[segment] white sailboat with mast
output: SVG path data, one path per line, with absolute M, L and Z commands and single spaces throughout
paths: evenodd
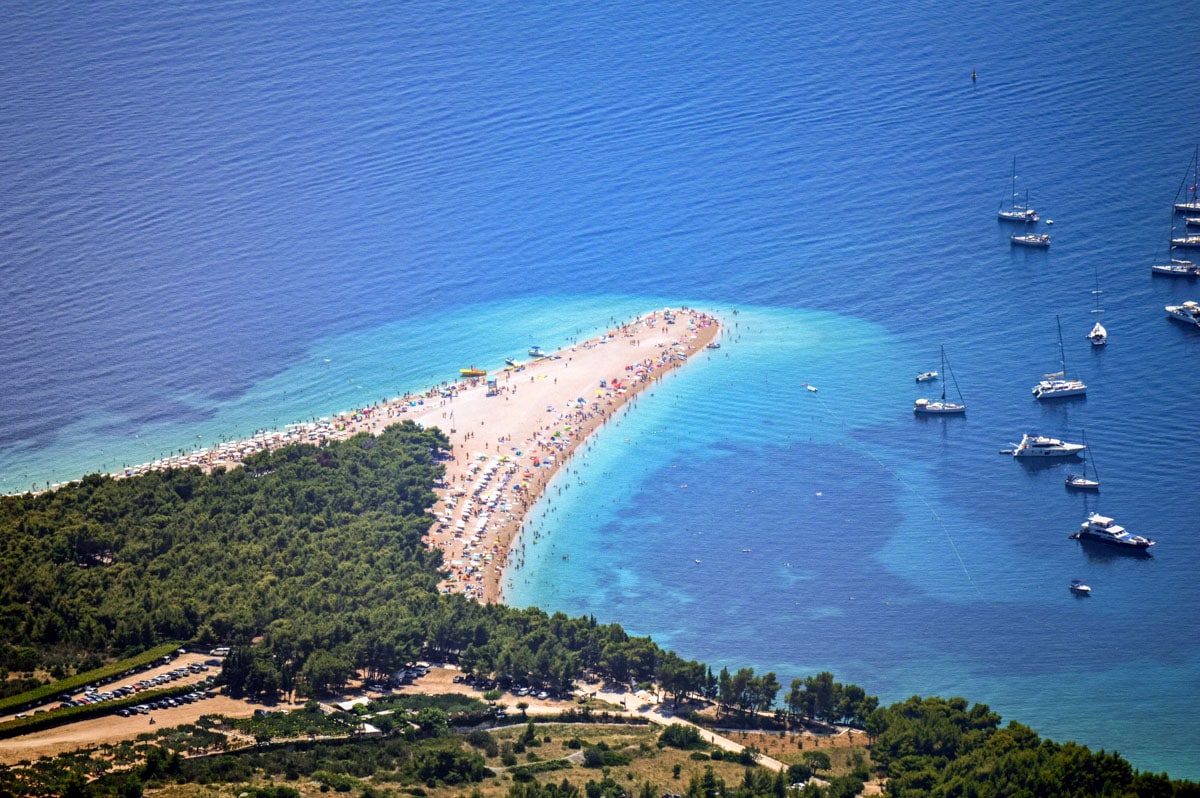
M 1065 366 L 1065 353 L 1062 338 L 1061 323 L 1059 318 L 1056 314 L 1056 323 L 1058 327 L 1058 332 L 1060 355 L 1060 371 L 1043 375 L 1043 379 L 1033 387 L 1032 393 L 1037 400 L 1063 398 L 1084 395 L 1087 387 L 1081 380 L 1067 378 Z
M 1187 191 L 1183 200 L 1174 202 L 1174 210 L 1185 213 L 1200 213 L 1200 145 L 1198 145 L 1190 164 L 1191 178 L 1189 183 L 1186 172 L 1181 188 L 1187 185 Z
M 1065 479 L 1065 484 L 1068 489 L 1073 490 L 1083 490 L 1098 491 L 1100 483 L 1093 459 L 1092 468 L 1093 478 L 1088 478 L 1087 467 L 1087 462 L 1090 457 L 1091 448 L 1085 448 L 1082 473 L 1080 474 L 1068 474 Z M 1087 447 L 1086 435 L 1081 432 L 1083 444 Z
M 1176 243 L 1175 245 L 1176 215 L 1172 212 L 1169 228 L 1167 247 L 1167 258 L 1161 262 L 1157 261 L 1152 262 L 1151 269 L 1153 275 L 1194 278 L 1200 276 L 1200 266 L 1193 261 L 1175 256 Z
M 1023 223 L 1037 222 L 1039 218 L 1037 211 L 1029 206 L 1027 196 L 1025 204 L 1018 204 L 1017 199 L 1016 181 L 1017 179 L 1015 155 L 1012 164 L 1012 178 L 1011 195 L 1007 198 L 1008 208 L 1004 207 L 1007 201 L 1003 199 L 997 212 L 999 221 Z
M 1098 318 L 1092 329 L 1086 336 L 1094 347 L 1101 347 L 1106 345 L 1108 334 L 1106 329 L 1102 324 Z M 1098 270 L 1094 268 L 1095 276 L 1095 287 L 1092 292 L 1095 300 L 1095 307 L 1091 312 L 1098 315 L 1104 313 L 1100 306 L 1100 294 L 1104 293 L 1099 289 Z
M 1018 233 L 1014 232 L 1010 234 L 1010 241 L 1012 245 L 1039 248 L 1048 248 L 1050 245 L 1050 238 L 1049 234 L 1039 234 L 1035 232 L 1029 232 L 1029 224 L 1036 224 L 1037 219 L 1036 214 L 1031 221 L 1029 218 L 1024 220 L 1022 232 Z M 1026 207 L 1028 204 L 1028 198 L 1026 195 Z
M 946 380 L 942 379 L 942 390 L 940 399 L 935 401 L 924 398 L 917 399 L 914 403 L 913 412 L 919 414 L 965 414 L 966 408 L 953 371 L 949 369 L 945 356 L 944 345 L 941 349 L 941 370 L 943 374 L 948 372 L 958 395 L 958 403 L 948 402 L 946 398 Z
M 1184 233 L 1182 237 L 1176 235 L 1177 211 L 1186 214 L 1200 212 L 1200 198 L 1197 193 L 1200 189 L 1200 147 L 1199 145 L 1176 192 L 1171 215 L 1167 248 L 1167 258 L 1162 262 L 1152 262 L 1151 268 L 1152 274 L 1166 276 L 1194 278 L 1200 276 L 1200 266 L 1191 260 L 1174 256 L 1176 248 L 1200 245 L 1200 241 L 1193 243 L 1199 236 L 1190 236 L 1187 232 L 1187 225 L 1192 221 L 1190 217 L 1184 216 Z

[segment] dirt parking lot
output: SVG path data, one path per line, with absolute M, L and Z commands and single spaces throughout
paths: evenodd
M 11 764 L 80 749 L 134 739 L 140 734 L 167 727 L 193 723 L 202 715 L 220 714 L 230 717 L 246 717 L 262 706 L 226 697 L 218 693 L 215 697 L 163 710 L 154 710 L 148 715 L 133 715 L 127 718 L 109 714 L 0 741 L 0 763 Z M 206 654 L 188 653 L 169 662 L 116 681 L 100 689 L 118 687 L 153 677 L 193 663 L 200 663 L 213 658 Z M 185 676 L 168 683 L 172 686 L 196 684 L 220 671 L 211 666 L 209 671 Z M 291 708 L 298 705 L 281 704 L 276 708 Z M 57 701 L 47 706 L 57 706 Z

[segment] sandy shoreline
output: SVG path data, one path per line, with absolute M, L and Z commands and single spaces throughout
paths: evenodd
M 451 442 L 451 455 L 433 512 L 434 519 L 425 543 L 442 551 L 448 576 L 441 586 L 442 591 L 461 593 L 484 602 L 499 601 L 504 566 L 528 513 L 555 474 L 585 440 L 641 392 L 715 340 L 720 324 L 709 314 L 685 308 L 653 311 L 595 338 L 540 357 L 517 358 L 511 366 L 480 377 L 445 384 L 316 421 L 286 425 L 283 430 L 262 431 L 247 439 L 225 443 L 130 468 L 111 476 L 121 478 L 167 468 L 198 467 L 207 472 L 219 467 L 236 467 L 250 454 L 293 444 L 341 440 L 364 431 L 377 434 L 390 425 L 409 420 L 444 431 Z
M 444 592 L 460 592 L 484 602 L 501 601 L 501 582 L 512 548 L 529 512 L 555 474 L 571 457 L 578 446 L 636 396 L 712 342 L 720 329 L 715 319 L 707 314 L 686 310 L 653 312 L 597 338 L 497 374 L 495 394 L 489 396 L 485 385 L 474 386 L 408 417 L 426 426 L 439 426 L 452 441 L 454 458 L 447 463 L 445 485 L 433 513 L 437 519 L 425 540 L 443 552 L 449 578 L 441 584 Z

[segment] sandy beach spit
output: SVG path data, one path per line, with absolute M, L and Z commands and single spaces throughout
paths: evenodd
M 253 453 L 293 444 L 345 439 L 361 432 L 379 433 L 388 426 L 410 420 L 424 427 L 439 427 L 451 441 L 451 450 L 425 543 L 442 551 L 447 575 L 440 589 L 487 602 L 499 601 L 501 581 L 511 547 L 532 508 L 554 476 L 581 443 L 644 390 L 714 342 L 720 326 L 712 315 L 686 308 L 649 312 L 599 337 L 552 353 L 534 353 L 501 369 L 310 422 L 287 425 L 283 430 L 261 431 L 248 439 L 185 453 L 111 474 L 118 479 L 165 468 L 198 467 L 205 471 L 236 466 Z
M 530 511 L 558 470 L 569 460 L 577 448 L 639 393 L 713 343 L 720 326 L 712 316 L 690 309 L 655 311 L 587 342 L 511 367 L 495 375 L 494 389 L 489 391 L 484 380 L 407 417 L 447 432 L 453 446 L 439 500 L 433 511 L 436 520 L 425 540 L 442 551 L 449 576 L 440 586 L 444 592 L 460 592 L 485 603 L 501 600 L 500 587 L 512 546 Z

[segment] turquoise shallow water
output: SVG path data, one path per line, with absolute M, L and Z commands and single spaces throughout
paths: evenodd
M 1174 710 L 1194 682 L 1197 650 L 1176 633 L 1191 626 L 1196 592 L 1187 573 L 1197 553 L 1190 535 L 1158 533 L 1161 549 L 1148 561 L 1085 549 L 1066 538 L 1092 508 L 1131 517 L 1142 504 L 1123 457 L 1104 467 L 1102 499 L 1072 496 L 1061 485 L 1068 465 L 1031 469 L 998 452 L 1013 436 L 1005 415 L 1020 410 L 1028 423 L 1086 424 L 1097 453 L 1137 446 L 1136 438 L 1108 432 L 1103 399 L 1047 411 L 1007 380 L 986 377 L 1004 366 L 954 361 L 970 409 L 966 418 L 920 419 L 908 412 L 912 399 L 928 392 L 911 378 L 927 359 L 874 324 L 818 312 L 742 310 L 719 351 L 641 401 L 635 411 L 605 433 L 553 487 L 521 549 L 525 564 L 511 573 L 507 599 L 620 621 L 690 656 L 730 666 L 749 661 L 789 678 L 827 667 L 892 699 L 915 693 L 961 694 L 986 701 L 1011 719 L 1037 717 L 1036 728 L 1051 736 L 1121 750 L 1151 769 L 1189 756 L 1193 719 Z M 1133 712 L 1113 686 L 1156 684 Z M 1093 599 L 1079 600 L 1065 589 L 1070 578 L 1083 578 L 1097 590 Z M 1137 746 L 1158 734 L 1151 752 Z M 1174 504 L 1189 504 L 1182 486 Z
M 534 4 L 491 0 L 471 6 L 229 3 L 204 9 L 100 2 L 66 16 L 37 5 L 8 9 L 0 24 L 0 491 L 20 490 L 363 404 L 453 376 L 465 361 L 493 365 L 536 344 L 555 346 L 656 306 L 689 303 L 721 313 L 730 324 L 723 347 L 657 388 L 562 476 L 509 593 L 514 601 L 611 618 L 700 659 L 774 669 L 785 679 L 825 667 L 892 700 L 916 693 L 966 694 L 1055 737 L 1121 750 L 1138 766 L 1200 779 L 1200 721 L 1182 710 L 1200 698 L 1196 641 L 1197 459 L 1191 452 L 1200 337 L 1163 317 L 1162 305 L 1196 298 L 1197 284 L 1150 279 L 1148 263 L 1165 252 L 1169 206 L 1200 133 L 1200 108 L 1187 101 L 1200 19 L 1177 4 L 809 4 Z M 1030 469 L 996 453 L 1027 430 L 1074 437 L 1086 430 L 1105 486 L 1098 500 L 1065 493 L 1062 467 Z M 1095 506 L 1160 542 L 1151 561 L 1100 556 L 1064 539 Z M 1013 250 L 993 213 L 1008 191 L 1014 154 L 1021 188 L 1055 225 L 1049 252 Z M 966 419 L 913 419 L 914 373 L 935 367 L 943 343 L 970 408 Z M 1086 401 L 1038 406 L 1027 393 L 1040 374 L 1057 368 L 1056 315 L 1063 321 L 1068 367 L 1091 385 Z M 1085 345 L 1097 279 L 1113 343 L 1101 353 Z M 1088 579 L 1097 595 L 1077 602 L 1064 587 L 1073 576 Z

